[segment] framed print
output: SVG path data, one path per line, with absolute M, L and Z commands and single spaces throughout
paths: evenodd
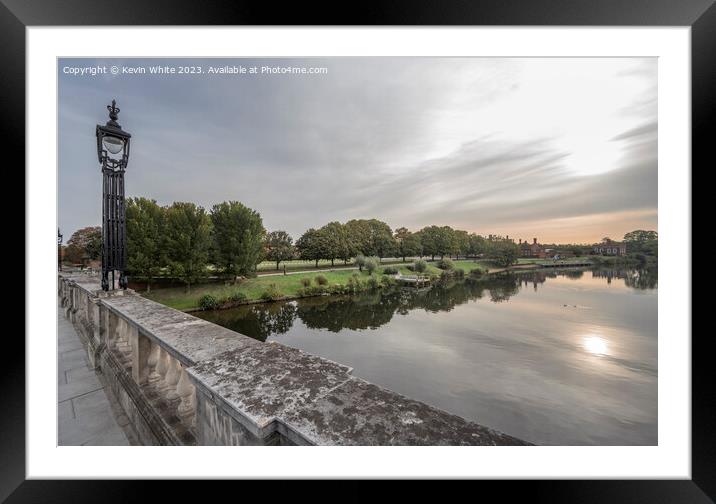
M 4 136 L 26 162 L 26 360 L 14 359 L 7 376 L 7 411 L 22 412 L 4 418 L 3 497 L 18 503 L 51 492 L 69 500 L 82 500 L 82 484 L 56 486 L 46 479 L 304 478 L 529 479 L 523 488 L 539 500 L 646 501 L 660 498 L 707 503 L 714 497 L 714 406 L 705 340 L 691 332 L 691 164 L 704 161 L 714 73 L 711 57 L 716 12 L 710 1 L 633 3 L 628 7 L 589 2 L 491 3 L 450 3 L 442 9 L 421 1 L 357 12 L 355 20 L 293 9 L 273 12 L 247 3 L 172 3 L 171 12 L 105 2 L 3 2 Z

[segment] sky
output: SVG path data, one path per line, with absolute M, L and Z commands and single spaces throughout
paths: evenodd
M 394 228 L 404 226 L 414 231 L 429 225 L 446 225 L 484 235 L 496 234 L 545 243 L 593 243 L 606 236 L 617 239 L 633 229 L 657 229 L 657 60 L 653 58 L 348 58 L 244 59 L 62 59 L 58 60 L 59 138 L 59 226 L 66 239 L 79 228 L 101 224 L 101 173 L 96 154 L 95 125 L 108 121 L 106 105 L 116 98 L 121 126 L 133 136 L 126 178 L 126 196 L 145 196 L 163 205 L 188 200 L 209 209 L 213 204 L 236 199 L 261 213 L 266 230 L 286 230 L 296 239 L 308 228 L 356 218 L 379 218 Z M 162 66 L 202 68 L 200 74 L 152 74 L 149 68 Z M 265 68 L 325 68 L 319 73 L 273 73 Z M 208 73 L 226 66 L 246 73 Z M 146 70 L 145 74 L 124 72 L 129 67 Z

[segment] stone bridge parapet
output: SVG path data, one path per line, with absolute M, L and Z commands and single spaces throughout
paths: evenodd
M 106 293 L 101 291 L 98 278 L 86 275 L 59 274 L 60 305 L 79 333 L 91 362 L 130 419 L 140 441 L 150 445 L 524 445 L 528 443 L 377 386 L 352 375 L 350 367 L 274 342 L 262 342 L 142 297 L 130 290 Z

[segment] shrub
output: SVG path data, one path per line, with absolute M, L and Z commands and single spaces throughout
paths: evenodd
M 378 266 L 378 262 L 373 258 L 370 258 L 366 259 L 364 267 L 365 267 L 369 274 L 370 275 L 372 275 L 375 270 L 376 270 Z
M 205 294 L 200 297 L 198 301 L 199 307 L 203 310 L 211 310 L 219 308 L 219 303 L 217 299 L 213 295 L 209 294 Z
M 397 275 L 398 273 L 398 268 L 396 267 L 390 266 L 383 268 L 383 274 L 386 275 Z
M 267 288 L 261 295 L 261 299 L 265 301 L 274 301 L 280 299 L 283 295 L 275 284 L 271 283 Z
M 459 280 L 461 280 L 464 278 L 465 274 L 464 270 L 462 269 L 455 269 L 453 273 L 455 278 Z
M 376 277 L 369 277 L 367 281 L 367 286 L 370 290 L 374 290 L 378 288 L 379 287 L 379 283 Z
M 444 258 L 437 261 L 436 265 L 439 269 L 446 270 L 454 270 L 454 263 L 448 258 Z
M 475 278 L 480 278 L 483 274 L 483 273 L 482 269 L 478 268 L 473 268 L 475 269 L 470 270 L 469 275 L 470 277 Z
M 328 288 L 326 286 L 320 285 L 316 285 L 306 289 L 306 292 L 310 295 L 322 295 L 328 292 Z
M 305 288 L 300 288 L 296 290 L 296 296 L 299 297 L 303 297 L 307 296 L 307 293 Z
M 311 279 L 309 278 L 302 278 L 301 281 L 302 286 L 305 287 L 309 287 L 311 284 Z
M 247 296 L 242 292 L 237 291 L 231 294 L 227 297 L 227 301 L 231 302 L 232 303 L 242 303 L 246 301 L 247 300 Z
M 342 294 L 347 293 L 346 286 L 345 286 L 341 284 L 334 284 L 328 288 L 328 291 L 332 294 Z
M 416 261 L 415 262 L 412 270 L 418 272 L 423 272 L 427 270 L 427 262 L 424 260 L 420 259 Z
M 415 271 L 415 266 L 412 264 L 408 265 L 405 267 L 410 271 Z
M 387 288 L 392 286 L 395 284 L 395 280 L 392 277 L 388 276 L 385 276 L 381 277 L 381 284 L 382 286 Z
M 328 285 L 328 279 L 323 275 L 319 275 L 315 277 L 315 279 L 316 283 L 320 286 L 324 286 Z
M 348 280 L 346 287 L 347 293 L 357 293 L 363 291 L 364 287 L 362 283 L 358 274 L 353 274 Z

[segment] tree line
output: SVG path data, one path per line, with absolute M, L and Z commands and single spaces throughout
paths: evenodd
M 189 288 L 211 273 L 234 279 L 252 274 L 260 262 L 267 260 L 275 263 L 277 270 L 282 262 L 297 259 L 314 261 L 317 267 L 321 260 L 346 263 L 358 256 L 375 257 L 379 261 L 390 256 L 404 260 L 414 257 L 441 258 L 482 257 L 502 266 L 514 265 L 521 252 L 513 240 L 497 235 L 483 236 L 447 226 L 430 225 L 414 232 L 402 226 L 394 230 L 386 223 L 377 219 L 352 219 L 344 223 L 332 221 L 319 228 L 310 228 L 296 240 L 284 230 L 266 231 L 260 213 L 236 201 L 223 202 L 212 206 L 209 210 L 190 202 L 176 202 L 163 207 L 150 198 L 127 198 L 126 209 L 128 272 L 133 276 L 150 280 L 158 276 L 168 276 L 180 279 Z M 99 258 L 101 250 L 101 229 L 97 227 L 78 230 L 69 241 L 64 256 L 71 261 Z

